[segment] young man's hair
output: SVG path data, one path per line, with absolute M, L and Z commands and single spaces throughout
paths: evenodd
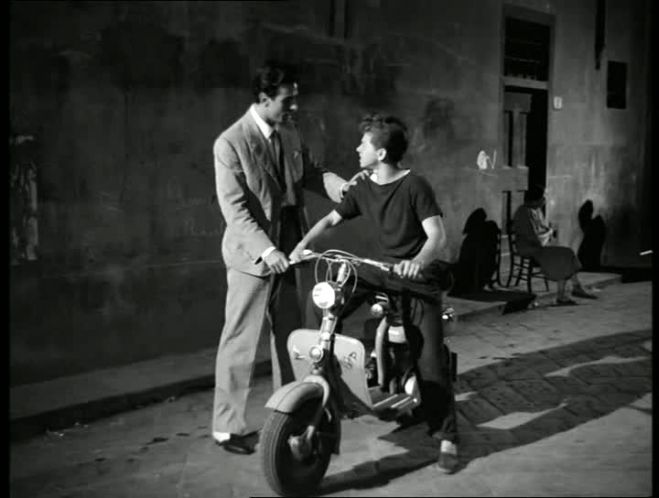
M 406 125 L 398 118 L 390 115 L 386 116 L 377 113 L 365 116 L 360 123 L 360 132 L 371 134 L 371 143 L 377 148 L 383 148 L 387 151 L 383 162 L 390 164 L 395 164 L 400 161 L 408 148 L 407 129 Z
M 261 91 L 271 98 L 273 98 L 277 95 L 279 87 L 283 85 L 291 85 L 297 83 L 297 76 L 294 66 L 276 61 L 270 60 L 264 63 L 256 72 L 252 82 L 252 90 L 255 103 L 259 101 L 259 96 Z

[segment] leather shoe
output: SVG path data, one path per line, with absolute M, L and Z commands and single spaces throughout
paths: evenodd
M 453 474 L 457 470 L 459 463 L 457 452 L 457 447 L 454 442 L 442 441 L 436 466 L 437 469 L 446 474 Z
M 221 442 L 215 441 L 217 445 L 221 446 L 224 450 L 235 454 L 248 455 L 255 452 L 255 447 L 258 441 L 258 433 L 244 436 L 233 435 L 232 433 L 229 439 Z
M 553 304 L 552 302 L 552 306 L 571 306 L 579 304 L 575 301 L 571 299 L 566 297 L 566 298 L 559 299 L 557 298 Z
M 576 297 L 584 298 L 589 299 L 597 299 L 597 295 L 588 292 L 583 289 L 575 289 L 572 291 L 572 295 Z
M 446 474 L 452 474 L 456 472 L 459 462 L 457 455 L 450 453 L 440 452 L 436 465 L 437 469 Z

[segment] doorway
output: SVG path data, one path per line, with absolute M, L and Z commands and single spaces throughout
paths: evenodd
M 503 73 L 503 147 L 505 164 L 512 167 L 524 166 L 528 168 L 528 187 L 535 185 L 546 187 L 548 114 L 548 83 L 550 71 L 551 45 L 553 17 L 545 14 L 514 6 L 504 6 Z
M 504 158 L 505 164 L 514 167 L 528 167 L 528 186 L 537 185 L 546 186 L 547 140 L 548 101 L 547 90 L 541 89 L 506 85 L 504 89 L 504 103 L 503 107 L 504 117 Z
M 502 19 L 502 83 L 501 148 L 505 165 L 513 168 L 522 167 L 528 168 L 525 189 L 518 183 L 502 186 L 501 243 L 498 278 L 502 278 L 502 268 L 512 270 L 509 252 L 505 249 L 515 211 L 523 203 L 524 191 L 535 185 L 545 188 L 547 183 L 548 124 L 549 89 L 553 30 L 555 20 L 553 15 L 518 6 L 504 5 Z

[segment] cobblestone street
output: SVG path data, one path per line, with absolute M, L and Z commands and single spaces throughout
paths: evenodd
M 461 324 L 447 342 L 459 356 L 457 394 L 459 417 L 461 467 L 456 474 L 447 477 L 433 469 L 437 448 L 421 424 L 401 430 L 395 424 L 367 416 L 344 422 L 341 454 L 333 458 L 319 494 L 327 496 L 650 496 L 652 492 L 652 283 L 615 283 L 598 292 L 599 299 L 568 307 L 541 306 L 532 310 L 496 316 L 489 315 Z M 10 449 L 10 494 L 11 498 L 235 497 L 272 495 L 260 471 L 258 455 L 242 456 L 229 454 L 214 445 L 209 433 L 212 391 L 206 390 L 93 422 L 14 443 Z M 265 402 L 271 391 L 270 378 L 260 377 L 251 414 L 262 420 L 266 415 Z

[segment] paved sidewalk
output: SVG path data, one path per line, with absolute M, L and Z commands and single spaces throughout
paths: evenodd
M 17 386 L 10 390 L 10 434 L 13 439 L 22 439 L 34 436 L 45 431 L 68 427 L 155 402 L 176 397 L 188 392 L 212 387 L 216 348 L 210 348 L 195 353 L 179 355 L 172 355 L 115 368 L 99 370 L 40 383 Z M 487 320 L 487 315 L 496 316 L 515 308 L 514 304 L 496 298 L 496 293 L 493 301 L 479 301 L 449 297 L 445 303 L 453 306 L 458 314 L 458 321 Z M 620 280 L 620 275 L 607 273 L 584 273 L 579 276 L 585 286 L 596 290 Z M 256 376 L 270 373 L 268 345 L 262 340 L 257 355 Z M 555 297 L 555 284 L 550 283 L 550 290 L 546 292 L 542 283 L 535 280 L 536 301 L 540 303 L 547 302 Z M 361 331 L 361 324 L 365 317 L 364 313 L 356 313 L 345 326 Z M 502 289 L 502 293 L 511 291 L 519 296 L 526 289 L 520 288 L 514 289 Z

